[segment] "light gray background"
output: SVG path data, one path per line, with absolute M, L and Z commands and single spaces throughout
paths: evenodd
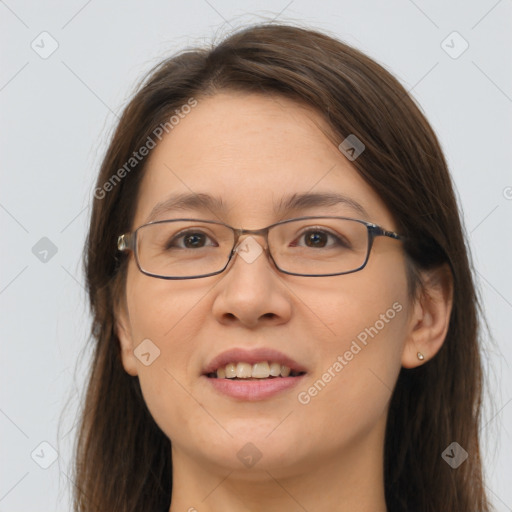
M 483 301 L 495 343 L 486 349 L 485 361 L 495 406 L 486 408 L 482 429 L 488 489 L 498 511 L 512 511 L 512 397 L 510 323 L 512 312 L 512 226 L 511 122 L 512 118 L 512 1 L 379 0 L 275 1 L 194 0 L 186 2 L 156 0 L 151 2 L 82 0 L 37 2 L 0 0 L 0 36 L 3 50 L 0 71 L 0 102 L 2 115 L 0 213 L 2 241 L 0 273 L 1 342 L 0 430 L 1 434 L 0 512 L 71 510 L 69 473 L 76 411 L 90 354 L 86 347 L 89 325 L 80 261 L 95 176 L 114 122 L 141 75 L 162 58 L 191 44 L 201 44 L 250 22 L 276 19 L 324 29 L 368 53 L 395 74 L 418 101 L 439 136 L 449 162 L 463 210 Z M 58 250 L 43 263 L 31 250 L 42 237 L 48 237 Z M 46 60 L 31 48 L 32 41 L 40 53 L 51 49 L 51 38 L 39 35 L 46 30 L 59 46 Z M 48 442 L 58 453 L 58 459 L 46 470 L 36 463 L 51 463 L 51 449 L 40 442 Z M 452 35 L 442 43 L 455 30 L 470 46 L 457 58 L 451 58 L 463 48 L 463 41 Z

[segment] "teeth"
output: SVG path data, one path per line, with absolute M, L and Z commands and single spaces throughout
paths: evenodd
M 252 374 L 252 369 L 251 365 L 247 363 L 239 362 L 236 367 L 236 377 L 241 378 L 251 378 Z
M 282 377 L 286 377 L 290 375 L 291 369 L 289 367 L 282 365 L 281 368 L 281 375 Z
M 270 375 L 276 377 L 280 376 L 281 372 L 281 365 L 278 363 L 273 362 L 270 366 Z
M 296 376 L 300 374 L 297 372 L 292 372 L 290 368 L 277 362 L 272 362 L 262 361 L 252 365 L 244 362 L 230 363 L 217 369 L 216 374 L 217 378 L 226 378 L 231 379 L 235 378 L 244 379 L 265 379 L 271 377 L 280 377 Z
M 270 374 L 270 368 L 268 362 L 259 362 L 261 363 L 257 363 L 252 366 L 252 377 L 255 378 L 268 378 Z
M 225 377 L 228 378 L 235 378 L 237 375 L 237 367 L 235 364 L 231 363 L 230 363 L 225 366 Z M 221 370 L 222 372 L 222 368 L 220 368 Z

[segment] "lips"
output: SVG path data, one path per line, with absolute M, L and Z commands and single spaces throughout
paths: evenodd
M 241 362 L 251 364 L 259 363 L 263 361 L 276 362 L 282 365 L 290 368 L 291 372 L 296 373 L 306 373 L 307 369 L 292 358 L 276 350 L 268 348 L 261 348 L 252 350 L 248 350 L 240 348 L 234 348 L 221 353 L 212 359 L 205 367 L 202 372 L 202 375 L 207 376 L 217 371 L 220 367 L 224 367 L 229 363 L 237 363 Z

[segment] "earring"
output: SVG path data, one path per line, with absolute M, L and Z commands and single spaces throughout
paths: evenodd
M 420 352 L 419 353 L 418 351 L 417 356 L 419 360 L 424 360 L 424 355 Z

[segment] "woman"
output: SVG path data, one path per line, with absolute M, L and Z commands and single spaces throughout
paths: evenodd
M 478 435 L 482 373 L 479 353 L 477 304 L 461 223 L 447 166 L 435 134 L 404 88 L 382 67 L 357 50 L 316 31 L 282 25 L 263 24 L 237 32 L 210 50 L 194 49 L 168 59 L 153 70 L 124 111 L 102 165 L 96 187 L 85 261 L 96 345 L 77 447 L 75 510 L 157 511 L 284 510 L 478 512 L 490 510 L 483 484 Z

